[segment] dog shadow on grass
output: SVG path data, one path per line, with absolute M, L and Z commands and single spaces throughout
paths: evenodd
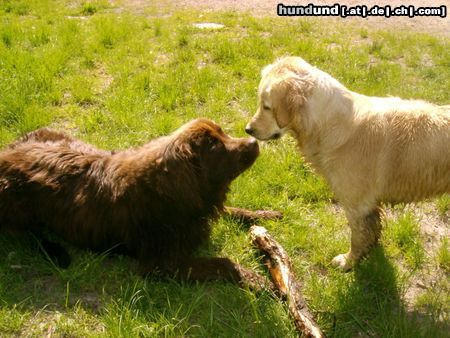
M 387 256 L 383 247 L 379 246 L 374 248 L 368 257 L 359 263 L 353 272 L 354 276 L 347 287 L 340 291 L 338 298 L 339 305 L 336 314 L 336 324 L 331 335 L 335 337 L 349 336 L 400 337 L 447 337 L 450 330 L 450 325 L 437 319 L 432 316 L 409 309 L 403 298 L 405 282 L 401 280 L 402 276 Z
M 22 326 L 30 326 L 30 330 L 34 330 L 34 324 L 39 325 L 44 331 L 51 328 L 62 334 L 80 326 L 77 317 L 79 312 L 93 323 L 91 328 L 87 323 L 84 330 L 96 330 L 100 328 L 114 336 L 116 332 L 124 332 L 130 336 L 153 336 L 166 335 L 175 337 L 188 335 L 199 336 L 248 336 L 249 331 L 260 337 L 286 337 L 294 330 L 289 321 L 284 320 L 284 310 L 280 304 L 274 305 L 270 293 L 255 294 L 226 282 L 182 283 L 169 279 L 161 279 L 154 276 L 143 278 L 139 275 L 136 261 L 125 256 L 115 255 L 97 255 L 84 250 L 69 249 L 73 263 L 66 269 L 59 269 L 39 254 L 39 249 L 31 237 L 18 239 L 0 235 L 0 302 L 4 309 L 15 312 L 15 316 L 26 318 L 28 313 L 39 319 L 37 323 L 25 321 Z M 55 316 L 60 316 L 60 324 L 55 324 Z M 274 316 L 281 316 L 274 325 Z M 16 333 L 26 335 L 27 331 L 20 331 Z M 6 330 L 16 330 L 6 326 Z

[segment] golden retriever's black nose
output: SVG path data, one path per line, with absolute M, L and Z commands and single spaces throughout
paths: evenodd
M 250 135 L 253 135 L 254 131 L 253 128 L 247 125 L 245 129 L 246 133 Z

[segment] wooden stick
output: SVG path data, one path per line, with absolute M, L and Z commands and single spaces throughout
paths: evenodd
M 265 255 L 266 264 L 272 277 L 274 283 L 280 293 L 282 298 L 287 300 L 289 311 L 297 329 L 303 336 L 308 337 L 325 337 L 325 336 L 314 320 L 306 304 L 301 292 L 302 285 L 296 279 L 292 271 L 290 259 L 285 251 L 279 243 L 270 235 L 264 227 L 253 225 L 250 229 L 250 233 L 253 244 L 257 246 Z

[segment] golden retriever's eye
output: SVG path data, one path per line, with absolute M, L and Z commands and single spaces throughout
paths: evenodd
M 270 106 L 269 106 L 265 104 L 263 104 L 263 109 L 266 110 L 270 110 L 271 109 Z

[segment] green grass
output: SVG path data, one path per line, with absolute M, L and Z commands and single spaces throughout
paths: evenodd
M 448 271 L 450 271 L 450 247 L 448 238 L 443 238 L 440 244 L 437 255 L 438 261 L 439 266 Z
M 450 211 L 450 195 L 448 194 L 446 194 L 441 197 L 437 199 L 437 206 L 439 213 L 442 217 L 449 217 L 445 215 Z
M 120 149 L 141 144 L 154 137 L 166 134 L 192 118 L 207 117 L 217 121 L 232 135 L 243 136 L 245 125 L 255 110 L 260 69 L 278 56 L 299 55 L 337 78 L 353 90 L 370 95 L 394 95 L 410 98 L 421 98 L 440 104 L 449 103 L 450 50 L 447 39 L 416 33 L 377 30 L 321 21 L 255 17 L 234 12 L 200 13 L 195 11 L 149 8 L 134 13 L 115 7 L 106 1 L 0 0 L 0 146 L 4 145 L 26 132 L 44 126 L 52 126 L 106 149 Z M 361 335 L 388 337 L 445 337 L 448 332 L 448 243 L 443 241 L 434 257 L 427 255 L 419 229 L 420 218 L 408 211 L 388 220 L 381 247 L 377 248 L 353 272 L 344 274 L 334 270 L 329 263 L 334 256 L 347 250 L 349 233 L 343 213 L 331 207 L 333 196 L 326 184 L 301 159 L 291 138 L 286 137 L 278 142 L 261 144 L 261 156 L 253 167 L 234 182 L 229 197 L 229 204 L 253 209 L 264 208 L 284 211 L 284 220 L 263 223 L 292 256 L 296 274 L 305 284 L 305 297 L 319 323 L 329 337 L 351 337 Z M 39 256 L 33 239 L 15 239 L 1 235 L 0 245 L 0 336 L 42 336 L 51 333 L 57 336 L 94 337 L 102 336 L 229 337 L 295 337 L 296 333 L 283 303 L 266 294 L 257 294 L 222 282 L 193 285 L 139 278 L 134 260 L 123 257 L 96 256 L 91 253 L 72 249 L 73 263 L 67 270 L 59 270 Z M 248 267 L 264 273 L 258 254 L 251 246 L 245 229 L 229 219 L 220 219 L 214 225 L 211 242 L 201 250 L 205 254 L 226 256 Z M 438 259 L 440 288 L 425 290 L 413 305 L 405 303 L 404 293 L 410 279 Z M 226 28 L 215 31 L 195 29 L 192 24 L 200 21 L 222 23 Z M 448 210 L 448 196 L 439 199 L 436 205 L 442 218 Z
M 386 237 L 391 239 L 392 251 L 396 250 L 404 258 L 408 268 L 415 269 L 420 268 L 424 260 L 425 253 L 420 235 L 419 224 L 415 219 L 411 212 L 406 212 L 399 217 L 395 222 L 388 222 L 386 232 Z

